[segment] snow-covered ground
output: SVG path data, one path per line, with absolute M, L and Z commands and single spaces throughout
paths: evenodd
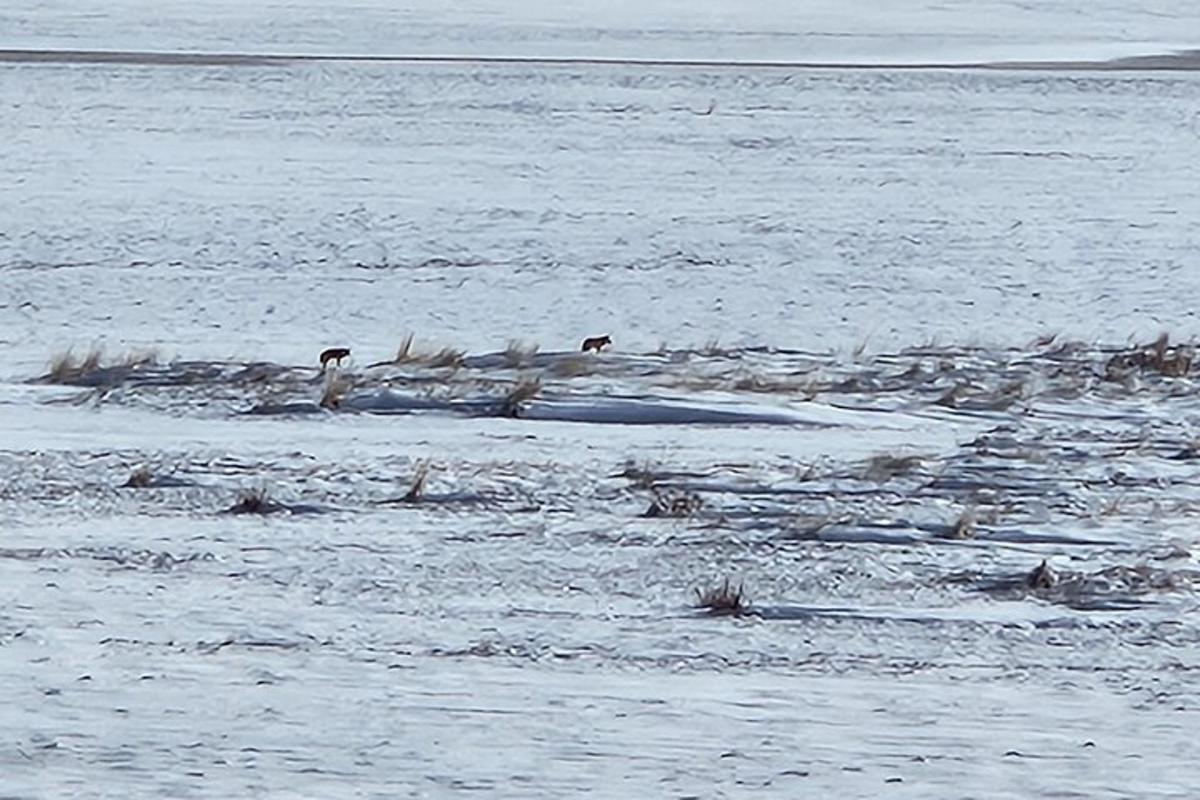
M 149 67 L 11 64 L 1 67 L 0 176 L 10 188 L 0 240 L 0 346 L 7 347 L 5 369 L 36 370 L 52 352 L 71 345 L 152 346 L 190 356 L 311 360 L 313 347 L 344 338 L 366 359 L 384 358 L 404 333 L 473 350 L 502 347 L 512 336 L 559 348 L 597 332 L 613 333 L 619 349 L 706 343 L 815 347 L 900 347 L 933 338 L 956 343 L 1020 344 L 1049 331 L 1114 342 L 1167 329 L 1191 336 L 1200 275 L 1193 262 L 1200 231 L 1194 188 L 1200 181 L 1200 73 L 889 72 L 324 64 L 283 67 Z
M 687 3 L 84 2 L 19 0 L 0 5 L 0 50 L 495 56 L 935 64 L 1038 60 L 1060 65 L 1040 70 L 786 68 L 447 62 L 89 63 L 0 55 L 0 679 L 0 796 L 233 797 L 513 796 L 1192 797 L 1199 750 L 1196 400 L 1190 360 L 1200 285 L 1200 72 L 1083 70 L 1077 62 L 1195 49 L 1200 11 L 1182 3 L 827 2 Z M 695 589 L 744 581 L 751 613 L 717 618 L 695 609 Z M 334 344 L 353 348 L 335 383 L 317 372 L 317 353 Z M 580 355 L 582 337 L 609 333 L 613 348 Z M 246 501 L 265 514 L 226 513 Z
M 267 3 L 207 0 L 11 0 L 0 11 L 0 48 L 400 55 L 404 54 L 824 61 L 876 63 L 958 61 L 1099 59 L 1152 54 L 1197 47 L 1200 10 L 1192 4 L 1169 0 L 1130 3 L 1119 0 L 1052 0 L 1035 4 L 1016 0 L 764 0 L 748 3 L 712 0 L 529 1 L 475 0 L 447 3 L 436 0 L 289 0 Z

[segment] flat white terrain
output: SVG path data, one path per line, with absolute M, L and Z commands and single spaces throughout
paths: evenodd
M 1197 398 L 1192 360 L 1200 282 L 1200 72 L 1193 70 L 1200 11 L 1182 3 L 837 2 L 687 3 L 84 2 L 16 0 L 0 7 L 0 632 L 0 795 L 7 797 L 569 797 L 1194 797 L 1200 748 Z M 740 615 L 710 615 L 697 596 L 729 580 L 749 597 Z M 350 361 L 320 375 L 317 354 L 349 345 Z M 605 333 L 615 344 L 600 354 L 579 354 L 580 340 Z

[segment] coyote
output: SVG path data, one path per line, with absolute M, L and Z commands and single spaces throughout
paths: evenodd
M 582 344 L 581 351 L 586 352 L 592 350 L 599 352 L 606 346 L 612 343 L 609 335 L 585 338 Z
M 321 366 L 321 370 L 324 371 L 329 361 L 335 361 L 340 368 L 342 359 L 350 355 L 350 348 L 329 348 L 320 353 L 319 359 Z

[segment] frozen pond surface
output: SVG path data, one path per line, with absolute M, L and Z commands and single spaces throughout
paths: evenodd
M 1194 71 L 815 69 L 546 64 L 282 62 L 268 64 L 44 63 L 16 53 L 0 66 L 0 574 L 0 796 L 322 797 L 483 796 L 1193 797 L 1198 778 L 1200 450 L 1193 347 L 1200 282 L 1200 74 Z M 8 3 L 0 12 L 0 49 L 821 61 L 864 64 L 1098 60 L 1190 50 L 1200 19 L 1181 4 L 870 3 L 658 4 L 432 4 L 62 3 Z M 710 616 L 695 601 L 728 577 L 750 597 L 742 615 Z M 316 354 L 344 343 L 351 360 L 322 376 Z M 615 345 L 598 355 L 576 352 L 582 337 L 607 332 Z

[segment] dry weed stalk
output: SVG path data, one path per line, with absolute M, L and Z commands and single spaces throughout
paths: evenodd
M 402 498 L 403 502 L 411 503 L 415 503 L 420 501 L 424 493 L 430 469 L 430 462 L 424 459 L 417 464 L 407 492 Z
M 457 369 L 463 366 L 465 362 L 465 351 L 460 350 L 448 347 L 445 347 L 435 352 L 422 358 L 430 367 L 439 368 L 446 368 Z
M 342 401 L 353 385 L 349 379 L 340 376 L 335 372 L 329 372 L 326 378 L 321 398 L 319 402 L 320 407 L 329 410 L 335 410 L 340 407 Z
M 278 504 L 271 500 L 266 487 L 259 487 L 254 489 L 243 491 L 234 505 L 227 509 L 227 513 L 234 514 L 268 514 L 279 509 Z
M 83 359 L 77 360 L 72 349 L 54 355 L 50 361 L 49 370 L 45 378 L 48 383 L 71 383 L 100 367 L 102 356 L 102 348 L 92 348 Z
M 635 487 L 646 489 L 652 489 L 657 479 L 657 475 L 653 464 L 647 461 L 640 465 L 631 459 L 626 461 L 624 468 L 618 476 L 629 479 Z
M 412 333 L 408 333 L 401 341 L 393 363 L 400 364 L 407 363 L 412 360 L 412 346 L 414 337 Z
M 501 414 L 506 417 L 519 418 L 522 414 L 524 404 L 538 394 L 542 388 L 540 377 L 533 377 L 522 377 L 506 395 L 501 404 Z
M 739 583 L 735 588 L 727 576 L 721 584 L 703 589 L 695 589 L 697 600 L 697 607 L 707 610 L 711 615 L 720 616 L 738 616 L 745 613 L 749 606 L 749 599 L 744 590 L 743 584 Z

